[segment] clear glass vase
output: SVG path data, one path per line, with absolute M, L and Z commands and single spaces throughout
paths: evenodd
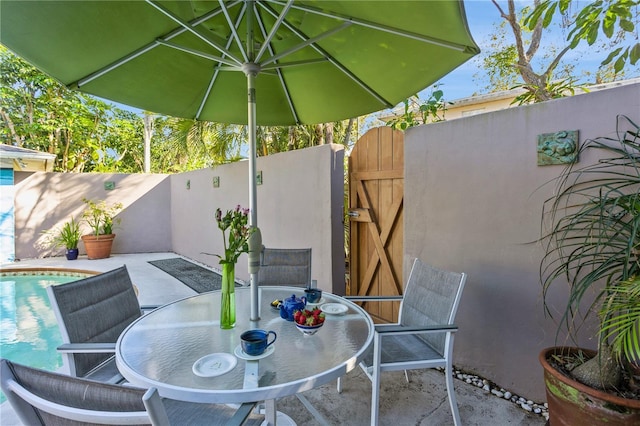
M 223 329 L 230 329 L 234 327 L 236 322 L 235 288 L 235 263 L 224 263 L 222 266 L 222 277 L 221 300 L 220 323 L 220 327 Z

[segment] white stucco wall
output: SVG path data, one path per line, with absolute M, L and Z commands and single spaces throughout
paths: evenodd
M 138 253 L 171 251 L 214 267 L 219 267 L 217 258 L 203 253 L 222 253 L 222 235 L 214 219 L 214 211 L 219 207 L 224 210 L 233 209 L 238 204 L 248 208 L 248 162 L 244 161 L 206 169 L 173 175 L 147 174 L 115 174 L 25 173 L 17 176 L 15 190 L 16 258 L 32 258 L 64 254 L 64 249 L 44 249 L 36 246 L 42 231 L 62 224 L 72 216 L 79 220 L 85 207 L 82 198 L 123 203 L 124 209 L 118 216 L 122 222 L 115 230 L 113 253 Z M 257 171 L 262 171 L 263 184 L 258 187 L 258 224 L 261 228 L 264 246 L 278 248 L 312 248 L 312 278 L 317 280 L 319 288 L 344 295 L 344 243 L 342 219 L 343 205 L 344 147 L 340 145 L 324 145 L 258 158 Z M 244 254 L 239 260 L 235 276 L 248 281 L 247 258 Z M 103 184 L 108 181 L 116 183 L 114 190 L 105 190 Z M 220 187 L 213 188 L 213 176 L 219 177 Z M 81 242 L 80 253 L 85 253 Z
M 263 184 L 257 187 L 258 203 L 258 225 L 261 230 L 264 246 L 276 248 L 312 248 L 312 279 L 317 279 L 319 288 L 340 293 L 344 288 L 344 249 L 342 229 L 343 181 L 343 147 L 339 145 L 325 145 L 257 158 L 257 170 L 262 172 Z M 239 204 L 243 207 L 248 207 L 248 162 L 244 161 L 172 176 L 171 185 L 172 246 L 174 251 L 198 261 L 218 268 L 218 258 L 203 253 L 219 253 L 223 251 L 221 231 L 217 228 L 214 218 L 214 211 L 219 207 L 224 211 L 235 208 Z M 239 260 L 235 276 L 248 281 L 247 258 L 244 254 Z M 219 177 L 220 187 L 213 188 L 213 176 Z
M 540 236 L 542 203 L 550 196 L 553 185 L 544 185 L 558 175 L 564 166 L 537 166 L 537 135 L 562 130 L 579 130 L 580 143 L 589 138 L 614 135 L 617 114 L 626 114 L 636 123 L 640 122 L 640 84 L 591 93 L 558 100 L 412 128 L 405 134 L 405 277 L 414 258 L 418 257 L 434 266 L 468 273 L 468 279 L 456 322 L 461 327 L 456 337 L 454 364 L 490 378 L 503 387 L 538 400 L 545 400 L 542 373 L 536 357 L 542 348 L 555 345 L 556 325 L 544 316 L 539 279 L 539 264 L 542 254 L 540 245 L 530 243 Z M 558 288 L 551 295 L 558 309 L 564 308 L 564 293 Z M 581 344 L 591 348 L 595 344 L 585 336 Z M 582 164 L 594 159 L 580 158 Z
M 168 175 L 156 174 L 85 174 L 37 172 L 33 174 L 23 174 L 16 180 L 15 207 L 15 224 L 16 258 L 31 258 L 64 254 L 64 249 L 41 249 L 36 244 L 42 237 L 42 231 L 61 225 L 72 217 L 79 221 L 86 206 L 81 199 L 105 200 L 109 203 L 119 202 L 123 203 L 123 210 L 116 216 L 121 219 L 121 223 L 115 227 L 116 238 L 113 246 L 113 253 L 131 253 L 171 251 L 170 217 L 169 210 L 171 196 Z M 114 190 L 105 190 L 104 182 L 115 182 Z M 80 253 L 84 254 L 84 245 L 80 243 Z

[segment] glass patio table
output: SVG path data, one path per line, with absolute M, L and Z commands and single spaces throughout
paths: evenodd
M 250 287 L 236 287 L 237 322 L 234 329 L 224 330 L 219 327 L 220 307 L 220 292 L 216 291 L 182 299 L 161 307 L 139 318 L 122 333 L 116 344 L 116 362 L 121 373 L 131 384 L 143 387 L 156 387 L 161 396 L 179 400 L 203 403 L 238 403 L 266 401 L 266 414 L 268 423 L 275 423 L 275 399 L 296 394 L 310 411 L 318 417 L 317 413 L 299 393 L 325 384 L 347 373 L 357 366 L 373 340 L 374 326 L 370 317 L 360 306 L 339 296 L 323 292 L 321 303 L 336 303 L 332 306 L 337 314 L 327 314 L 325 322 L 315 335 L 307 336 L 297 329 L 294 323 L 281 318 L 278 310 L 271 306 L 272 301 L 305 294 L 301 287 L 264 286 L 259 288 L 260 321 L 250 321 Z M 258 359 L 247 359 L 239 349 L 241 332 L 256 328 L 276 331 L 277 341 Z M 219 362 L 211 374 L 198 368 L 202 363 L 195 363 L 211 353 Z

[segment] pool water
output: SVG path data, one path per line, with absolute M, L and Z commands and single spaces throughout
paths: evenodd
M 62 356 L 56 352 L 56 348 L 62 341 L 57 322 L 46 292 L 46 287 L 78 280 L 86 275 L 63 273 L 56 275 L 45 272 L 21 275 L 6 273 L 0 274 L 0 355 L 4 358 L 23 364 L 47 370 L 54 371 L 62 367 Z M 4 395 L 0 394 L 0 403 L 5 401 Z

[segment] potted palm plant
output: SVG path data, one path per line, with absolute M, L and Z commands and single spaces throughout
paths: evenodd
M 557 285 L 568 286 L 567 305 L 560 309 L 559 334 L 563 329 L 570 338 L 584 331 L 585 319 L 597 314 L 597 330 L 592 336 L 598 345 L 590 350 L 574 347 L 557 347 L 544 349 L 538 357 L 544 369 L 550 425 L 602 424 L 619 425 L 640 424 L 640 386 L 637 367 L 640 353 L 640 128 L 626 117 L 619 116 L 615 138 L 604 137 L 586 141 L 580 149 L 581 156 L 593 151 L 599 152 L 600 161 L 586 166 L 568 165 L 560 176 L 556 194 L 544 203 L 543 222 L 550 226 L 543 236 L 545 252 L 540 269 L 546 313 L 551 314 L 554 308 L 548 296 Z
M 89 259 L 100 259 L 110 257 L 113 241 L 116 235 L 113 232 L 114 226 L 120 223 L 120 219 L 115 217 L 122 208 L 122 203 L 107 204 L 105 200 L 95 201 L 84 198 L 83 201 L 88 205 L 83 214 L 83 219 L 92 232 L 81 237 L 85 245 L 86 252 Z
M 81 236 L 81 231 L 79 222 L 76 222 L 72 216 L 69 221 L 64 223 L 61 228 L 55 228 L 44 232 L 47 236 L 46 246 L 55 247 L 64 247 L 66 251 L 65 255 L 68 260 L 76 260 L 78 256 L 78 246 Z

